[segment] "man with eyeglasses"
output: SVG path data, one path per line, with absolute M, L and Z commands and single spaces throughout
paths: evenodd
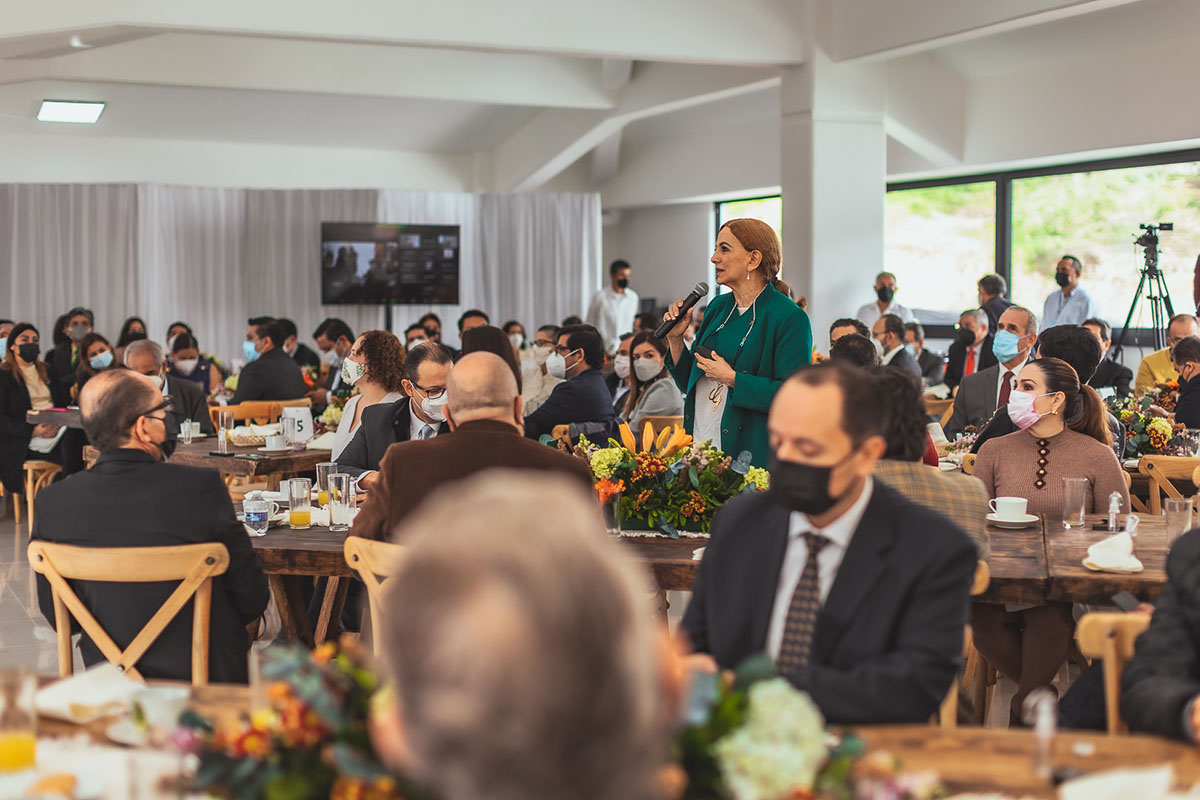
M 147 339 L 132 342 L 126 346 L 124 354 L 124 365 L 129 369 L 147 377 L 159 387 L 164 396 L 170 396 L 174 399 L 169 428 L 172 434 L 178 434 L 184 422 L 198 422 L 202 433 L 214 437 L 216 433 L 208 408 L 206 396 L 195 382 L 167 375 L 165 354 L 159 344 Z
M 563 327 L 559 330 L 555 350 L 547 358 L 546 367 L 549 374 L 564 381 L 553 390 L 542 406 L 525 418 L 525 435 L 537 439 L 543 434 L 550 434 L 555 426 L 573 423 L 602 423 L 610 426 L 615 415 L 610 394 L 600 369 L 604 362 L 604 343 L 594 326 L 584 324 Z
M 1167 332 L 1167 347 L 1147 355 L 1139 364 L 1134 387 L 1135 395 L 1140 395 L 1157 384 L 1178 380 L 1179 375 L 1171 361 L 1171 350 L 1184 338 L 1200 335 L 1200 325 L 1196 316 L 1189 314 L 1178 314 L 1170 319 Z
M 445 421 L 446 385 L 453 361 L 450 350 L 437 342 L 427 341 L 413 346 L 407 353 L 402 389 L 407 396 L 393 403 L 380 403 L 364 410 L 358 431 L 336 460 L 341 471 L 354 477 L 359 488 L 368 489 L 376 482 L 380 462 L 389 447 L 398 442 L 429 439 L 450 431 Z
M 247 683 L 247 655 L 251 644 L 245 626 L 259 618 L 268 604 L 268 584 L 242 524 L 238 521 L 226 486 L 217 471 L 165 463 L 174 448 L 174 437 L 166 418 L 174 403 L 147 377 L 128 370 L 108 370 L 89 380 L 79 396 L 84 431 L 101 454 L 91 469 L 43 489 L 37 497 L 32 538 L 81 547 L 163 547 L 212 542 L 223 544 L 231 557 L 226 573 L 213 578 L 210 617 L 209 681 L 216 683 Z M 119 647 L 126 647 L 175 590 L 174 582 L 138 582 L 134 574 L 129 582 L 76 582 L 72 585 L 79 598 Z M 191 676 L 192 611 L 188 608 L 175 617 L 135 665 L 146 679 L 190 680 Z M 38 575 L 39 604 L 45 617 L 54 624 L 54 603 L 48 582 Z M 78 642 L 84 663 L 89 667 L 105 659 L 85 632 Z

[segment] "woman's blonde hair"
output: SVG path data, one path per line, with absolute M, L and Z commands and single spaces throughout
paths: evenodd
M 752 218 L 740 218 L 727 221 L 722 225 L 720 231 L 728 228 L 741 245 L 748 251 L 757 251 L 761 254 L 759 268 L 763 277 L 777 289 L 788 295 L 790 289 L 778 278 L 782 264 L 782 250 L 780 242 L 773 228 L 763 221 Z

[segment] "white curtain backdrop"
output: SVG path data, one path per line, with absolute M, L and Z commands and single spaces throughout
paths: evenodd
M 447 341 L 456 342 L 456 320 L 465 308 L 483 308 L 497 325 L 513 317 L 531 331 L 536 325 L 583 313 L 602 276 L 600 198 L 596 195 L 486 195 L 398 190 L 252 190 L 125 184 L 0 184 L 0 316 L 38 324 L 47 349 L 54 319 L 74 304 L 94 309 L 98 331 L 115 339 L 126 316 L 144 317 L 152 339 L 163 342 L 168 324 L 181 319 L 193 327 L 203 349 L 225 359 L 240 356 L 246 318 L 259 314 L 286 316 L 296 321 L 302 341 L 311 343 L 311 332 L 323 317 L 340 316 L 357 332 L 385 326 L 386 310 L 378 306 L 320 306 L 320 222 L 371 222 L 460 225 L 461 233 L 459 306 L 395 306 L 393 323 L 396 333 L 430 309 L 441 315 Z

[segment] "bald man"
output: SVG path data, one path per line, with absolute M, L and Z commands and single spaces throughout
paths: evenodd
M 100 454 L 93 467 L 38 493 L 32 538 L 82 547 L 159 547 L 216 542 L 223 544 L 231 557 L 226 573 L 213 579 L 210 624 L 209 681 L 216 683 L 247 683 L 249 640 L 245 626 L 260 617 L 268 603 L 268 584 L 242 524 L 237 521 L 227 488 L 217 471 L 165 463 L 173 450 L 174 434 L 165 424 L 172 405 L 151 378 L 125 369 L 104 371 L 89 380 L 79 395 L 84 430 Z M 84 604 L 121 649 L 125 649 L 176 588 L 173 583 L 115 582 L 86 582 L 73 586 Z M 192 614 L 190 606 L 175 617 L 135 666 L 144 678 L 188 681 L 191 677 Z M 48 582 L 38 575 L 39 604 L 47 620 L 54 624 L 54 605 Z M 83 661 L 89 667 L 105 659 L 86 633 L 78 641 Z
M 584 461 L 523 437 L 524 425 L 522 401 L 511 369 L 501 357 L 487 352 L 474 352 L 462 357 L 451 370 L 447 379 L 446 419 L 452 433 L 429 439 L 399 442 L 390 446 L 381 462 L 378 480 L 372 485 L 366 501 L 351 530 L 352 535 L 388 541 L 399 522 L 410 513 L 432 492 L 473 474 L 492 468 L 524 469 L 558 472 L 578 480 L 591 493 L 592 487 L 591 470 Z

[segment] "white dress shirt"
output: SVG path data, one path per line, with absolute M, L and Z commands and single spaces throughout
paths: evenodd
M 995 399 L 997 404 L 1002 390 L 1004 379 L 1006 372 L 1012 372 L 1012 377 L 1010 380 L 1011 388 L 1011 392 L 1016 390 L 1015 384 L 1017 376 L 1028 361 L 1028 354 L 1026 358 L 1013 368 L 1009 369 L 1002 363 L 998 364 L 999 373 L 997 378 Z
M 885 314 L 897 315 L 904 323 L 917 321 L 913 312 L 894 300 L 893 300 L 881 314 L 876 301 L 861 306 L 856 315 L 857 319 L 869 329 Z
M 890 363 L 897 353 L 903 349 L 903 345 L 898 345 L 897 347 L 883 355 L 881 359 L 881 365 L 889 365 Z
M 808 545 L 802 534 L 810 532 L 825 536 L 829 541 L 818 554 L 818 577 L 820 592 L 820 601 L 823 606 L 833 585 L 849 544 L 861 520 L 873 492 L 873 479 L 868 477 L 857 500 L 844 514 L 824 528 L 814 526 L 807 515 L 799 512 L 790 513 L 788 543 L 779 577 L 774 604 L 767 635 L 767 650 L 773 659 L 778 659 L 785 628 L 788 610 L 808 557 Z
M 1059 325 L 1081 325 L 1084 321 L 1097 315 L 1091 298 L 1081 287 L 1076 286 L 1068 297 L 1064 295 L 1062 290 L 1057 290 L 1048 295 L 1044 305 L 1043 316 L 1041 323 L 1041 331 Z
M 616 291 L 609 285 L 598 291 L 594 296 L 589 306 L 585 321 L 597 328 L 607 351 L 615 352 L 619 346 L 620 334 L 632 331 L 635 318 L 639 312 L 640 304 L 639 295 L 630 287 L 621 292 Z

